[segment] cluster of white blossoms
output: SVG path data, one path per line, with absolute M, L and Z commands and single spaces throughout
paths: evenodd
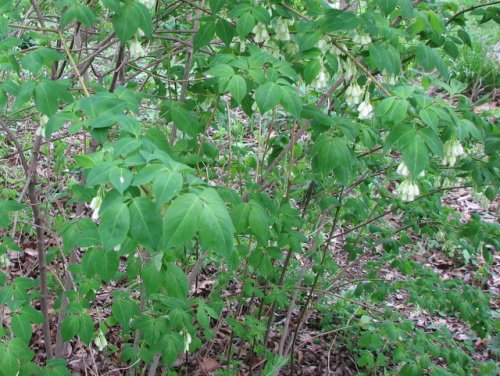
M 395 75 L 391 75 L 384 69 L 382 73 L 381 82 L 385 83 L 392 86 L 393 85 L 395 85 L 398 81 L 398 77 Z
M 45 137 L 45 130 L 46 124 L 47 124 L 49 119 L 46 115 L 42 115 L 39 122 L 39 126 L 36 131 L 35 134 L 37 136 Z
M 345 93 L 346 95 L 346 103 L 351 106 L 355 105 L 359 103 L 360 103 L 362 95 L 363 95 L 363 91 L 359 85 L 355 82 L 354 82 L 347 88 Z
M 409 175 L 409 171 L 407 165 L 403 162 L 401 162 L 398 166 L 396 172 L 400 175 L 404 177 L 408 177 Z M 425 172 L 423 171 L 419 173 L 418 177 L 421 177 L 425 176 Z
M 132 59 L 136 59 L 145 56 L 147 53 L 145 49 L 143 48 L 141 44 L 137 38 L 134 38 L 130 44 L 129 51 L 130 49 L 130 55 Z
M 254 42 L 259 44 L 268 41 L 270 38 L 265 25 L 260 22 L 256 24 L 252 30 L 252 33 L 255 33 Z
M 94 343 L 101 352 L 105 347 L 106 347 L 108 343 L 102 331 L 103 330 L 99 330 L 98 334 L 94 341 Z
M 327 86 L 328 84 L 329 75 L 326 69 L 325 69 L 323 65 L 317 77 L 312 81 L 311 86 L 312 88 L 320 90 Z
M 90 208 L 93 210 L 92 219 L 92 220 L 97 221 L 99 218 L 99 213 L 102 202 L 102 198 L 99 196 L 97 196 L 93 198 L 90 204 Z
M 1 255 L 0 256 L 0 269 L 2 269 L 6 268 L 11 265 L 11 262 L 7 254 L 5 253 Z
M 445 142 L 444 147 L 444 159 L 443 164 L 452 167 L 454 166 L 456 162 L 458 157 L 465 155 L 465 151 L 460 143 L 455 137 Z
M 369 35 L 365 33 L 356 33 L 353 38 L 352 41 L 356 44 L 360 45 L 361 46 L 367 45 L 371 43 L 371 39 Z
M 418 185 L 412 180 L 410 179 L 406 179 L 401 183 L 397 189 L 398 193 L 403 201 L 413 201 L 420 193 Z
M 285 19 L 281 17 L 279 17 L 276 22 L 276 26 L 275 29 L 276 33 L 275 37 L 277 40 L 288 41 L 290 40 L 289 26 L 293 24 L 293 20 Z
M 342 64 L 343 74 L 344 80 L 347 81 L 349 80 L 357 74 L 357 69 L 354 63 L 353 63 L 349 60 Z
M 369 98 L 369 94 L 367 93 L 363 102 L 360 103 L 357 109 L 359 113 L 358 115 L 358 119 L 362 120 L 371 119 L 373 115 L 373 107 L 370 102 Z

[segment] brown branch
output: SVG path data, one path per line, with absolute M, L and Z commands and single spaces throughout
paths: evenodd
M 36 177 L 38 157 L 41 144 L 42 136 L 39 135 L 35 136 L 34 144 L 32 152 L 31 160 L 28 162 L 25 156 L 24 151 L 17 138 L 10 129 L 8 123 L 4 120 L 0 118 L 0 127 L 4 130 L 8 137 L 14 144 L 19 156 L 28 184 L 28 196 L 30 201 L 33 214 L 36 231 L 38 260 L 40 277 L 40 305 L 44 320 L 42 327 L 45 348 L 48 359 L 52 359 L 53 355 L 50 324 L 50 317 L 48 311 L 47 269 L 45 255 L 45 236 L 43 228 L 43 219 L 40 211 L 38 195 L 36 189 Z

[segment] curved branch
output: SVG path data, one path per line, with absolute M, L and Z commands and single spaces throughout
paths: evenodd
M 450 24 L 453 20 L 464 14 L 468 12 L 473 11 L 477 9 L 494 5 L 500 4 L 500 1 L 493 1 L 493 2 L 477 5 L 469 7 L 462 10 L 453 15 L 446 23 L 446 25 Z

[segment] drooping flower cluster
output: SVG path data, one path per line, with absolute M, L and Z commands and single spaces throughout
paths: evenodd
M 255 34 L 254 38 L 254 42 L 259 44 L 262 43 L 267 42 L 270 38 L 265 25 L 259 22 L 257 25 L 255 25 L 251 32 Z
M 368 93 L 365 97 L 364 101 L 360 103 L 357 109 L 359 113 L 358 118 L 359 120 L 371 119 L 373 115 L 373 107 L 370 102 Z
M 443 164 L 452 167 L 454 166 L 456 162 L 458 157 L 465 155 L 465 151 L 460 143 L 455 137 L 445 142 L 444 147 L 444 157 Z
M 359 85 L 355 82 L 354 82 L 347 88 L 345 93 L 346 95 L 346 103 L 351 106 L 355 105 L 359 103 L 360 103 L 362 95 L 363 95 L 363 91 Z
M 101 352 L 108 344 L 108 343 L 102 331 L 103 330 L 99 330 L 97 337 L 94 339 L 94 343 Z
M 401 162 L 398 166 L 396 172 L 400 175 L 404 177 L 408 177 L 410 174 L 407 165 L 403 162 Z M 425 176 L 425 172 L 423 171 L 421 171 L 418 176 L 418 177 L 422 177 Z
M 132 59 L 136 59 L 145 56 L 147 53 L 145 49 L 143 48 L 141 44 L 137 38 L 134 38 L 130 44 L 129 51 L 130 49 L 130 55 Z
M 281 18 L 280 16 L 277 20 L 275 29 L 276 33 L 275 37 L 277 40 L 288 41 L 290 40 L 290 37 L 289 26 L 293 24 L 293 20 L 285 19 Z
M 311 86 L 312 88 L 320 90 L 327 86 L 329 77 L 329 75 L 326 69 L 325 69 L 323 65 L 317 77 L 312 81 Z
M 352 40 L 354 43 L 362 46 L 367 45 L 371 43 L 371 39 L 369 35 L 364 33 L 356 33 L 353 38 Z
M 45 131 L 46 123 L 47 125 L 49 118 L 45 115 L 43 115 L 40 117 L 39 126 L 36 131 L 35 134 L 37 136 L 45 137 Z
M 343 75 L 344 79 L 347 81 L 356 75 L 357 71 L 357 69 L 355 65 L 349 60 L 342 65 L 343 71 L 344 72 Z
M 2 253 L 4 254 L 0 255 L 0 269 L 2 269 L 6 268 L 11 265 L 11 262 L 7 254 L 6 253 Z
M 99 218 L 99 212 L 102 202 L 102 198 L 99 196 L 97 196 L 93 198 L 90 204 L 90 208 L 93 210 L 92 219 L 92 220 L 97 221 Z
M 407 179 L 400 183 L 400 184 L 398 188 L 397 189 L 398 193 L 403 201 L 413 201 L 420 193 L 418 185 L 412 180 L 411 179 Z

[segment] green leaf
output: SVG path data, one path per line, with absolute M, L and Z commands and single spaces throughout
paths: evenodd
M 231 94 L 233 99 L 235 100 L 237 104 L 240 104 L 243 99 L 247 93 L 247 87 L 245 79 L 242 76 L 238 75 L 234 75 L 229 81 L 227 88 Z
M 447 69 L 437 51 L 430 47 L 422 43 L 417 46 L 415 53 L 416 58 L 418 63 L 427 71 L 431 71 L 437 68 L 440 73 L 444 76 L 448 75 L 447 74 Z
M 319 60 L 318 59 L 314 59 L 309 62 L 306 65 L 304 69 L 304 79 L 307 85 L 308 84 L 309 84 L 317 77 L 321 70 L 321 64 Z
M 199 197 L 204 203 L 199 222 L 200 241 L 203 246 L 212 249 L 219 254 L 228 259 L 233 249 L 233 241 L 234 227 L 228 212 L 222 200 L 214 189 L 205 189 L 200 193 Z
M 444 158 L 443 144 L 437 133 L 433 130 L 429 128 L 425 128 L 420 130 L 419 135 L 423 139 L 427 146 L 433 153 L 441 158 Z
M 108 180 L 108 175 L 110 170 L 116 166 L 110 162 L 100 162 L 89 170 L 86 181 L 87 186 L 94 186 L 100 184 L 106 183 Z
M 140 17 L 137 16 L 135 4 L 133 5 L 128 4 L 123 6 L 120 12 L 114 15 L 112 19 L 112 23 L 116 34 L 122 43 L 127 42 L 137 31 L 139 27 L 140 21 Z
M 7 346 L 7 348 L 0 352 L 0 372 L 5 376 L 16 376 L 19 371 L 19 364 L 17 355 L 11 350 Z
M 58 102 L 56 94 L 53 90 L 56 88 L 56 84 L 52 81 L 48 80 L 44 80 L 37 84 L 34 90 L 34 94 L 35 104 L 38 110 L 44 114 L 48 116 L 55 114 L 58 108 Z
M 52 134 L 60 129 L 68 122 L 77 122 L 81 119 L 72 112 L 58 112 L 50 117 L 45 127 L 45 137 L 50 138 Z
M 244 38 L 251 32 L 255 25 L 256 24 L 254 16 L 249 12 L 248 13 L 244 13 L 239 19 L 237 23 L 236 30 L 240 38 Z
M 78 335 L 81 341 L 88 345 L 89 345 L 93 337 L 94 333 L 94 324 L 92 318 L 87 314 L 82 314 L 79 318 L 80 322 L 79 323 L 79 330 Z
M 249 223 L 249 215 L 251 208 L 249 204 L 242 202 L 234 207 L 231 214 L 232 221 L 234 225 L 235 229 L 237 233 L 242 233 L 248 229 Z
M 106 249 L 112 249 L 116 246 L 120 245 L 126 239 L 130 224 L 130 214 L 127 205 L 123 203 L 115 203 L 115 204 L 107 208 L 102 214 L 98 230 L 101 241 L 103 245 Z
M 112 312 L 113 316 L 122 326 L 124 330 L 128 330 L 130 323 L 131 318 L 135 315 L 138 314 L 139 310 L 137 306 L 133 301 L 129 300 L 122 299 L 118 299 L 113 302 L 112 307 Z
M 67 341 L 78 334 L 80 327 L 80 321 L 78 316 L 70 315 L 71 316 L 66 316 L 63 321 L 61 327 L 61 336 L 64 341 Z
M 248 220 L 249 226 L 252 232 L 258 241 L 264 245 L 267 244 L 269 237 L 270 233 L 268 216 L 265 210 L 259 205 L 253 202 L 250 206 L 251 209 L 248 216 Z
M 399 0 L 377 0 L 377 5 L 382 12 L 387 16 L 396 8 L 398 1 Z
M 133 179 L 133 175 L 128 169 L 124 168 L 117 167 L 115 166 L 109 171 L 108 176 L 112 184 L 119 193 L 123 194 L 125 190 L 129 187 Z
M 428 150 L 426 146 L 424 141 L 418 132 L 414 137 L 412 137 L 402 150 L 403 154 L 403 158 L 406 165 L 412 177 L 417 178 L 420 172 L 421 172 L 427 167 L 429 163 L 428 154 Z
M 262 114 L 273 108 L 280 103 L 282 95 L 282 90 L 280 86 L 273 82 L 269 81 L 259 86 L 255 93 L 255 99 L 260 110 Z
M 215 22 L 211 21 L 202 25 L 194 36 L 193 39 L 193 46 L 194 50 L 198 50 L 203 47 L 209 44 L 209 43 L 213 38 L 215 33 L 216 27 Z
M 137 172 L 133 180 L 132 185 L 134 186 L 138 186 L 146 184 L 152 181 L 164 171 L 167 170 L 165 166 L 161 164 L 149 164 Z
M 318 42 L 320 38 L 320 33 L 318 32 L 315 32 L 311 33 L 299 34 L 297 37 L 297 43 L 299 47 L 299 52 L 304 52 L 316 47 Z
M 167 171 L 157 176 L 153 184 L 153 193 L 158 206 L 160 206 L 168 202 L 179 193 L 182 188 L 183 184 L 183 179 L 181 174 L 174 172 L 169 172 Z
M 151 13 L 145 5 L 137 1 L 134 5 L 135 13 L 136 11 L 136 16 L 139 20 L 138 26 L 144 33 L 150 39 L 153 35 L 153 25 Z
M 165 272 L 157 269 L 154 261 L 150 261 L 146 266 L 141 269 L 141 277 L 145 287 L 147 294 L 153 294 L 158 292 L 163 284 Z
M 226 46 L 229 46 L 233 39 L 236 31 L 234 26 L 230 23 L 223 19 L 221 19 L 217 21 L 215 30 L 216 34 Z
M 24 314 L 14 314 L 11 319 L 11 327 L 13 332 L 16 337 L 20 339 L 27 344 L 29 344 L 33 333 L 31 324 L 28 316 Z
M 353 172 L 353 168 L 355 164 L 355 160 L 350 149 L 344 139 L 340 138 L 331 139 L 327 136 L 320 136 L 316 142 L 313 149 L 313 167 L 321 174 L 326 177 L 331 171 L 341 184 L 346 185 L 349 181 Z
M 165 244 L 169 247 L 174 247 L 183 244 L 194 237 L 199 227 L 199 218 L 203 209 L 202 203 L 197 195 L 192 193 L 188 193 L 179 196 L 175 199 L 166 211 L 163 224 L 163 234 Z
M 141 123 L 137 120 L 130 116 L 123 115 L 119 115 L 115 117 L 118 124 L 119 128 L 135 136 L 139 136 L 141 132 Z
M 361 22 L 359 18 L 353 13 L 347 11 L 343 11 L 335 9 L 330 9 L 323 20 L 322 27 L 323 31 L 327 32 L 338 31 L 349 31 L 355 29 Z
M 186 299 L 189 293 L 189 286 L 188 279 L 184 272 L 178 266 L 173 263 L 169 263 L 167 266 L 167 270 L 165 274 L 165 289 L 170 297 L 181 299 Z
M 217 13 L 222 7 L 225 3 L 227 1 L 223 0 L 209 0 L 209 5 L 212 11 L 212 13 Z
M 61 28 L 64 28 L 72 22 L 72 21 L 76 20 L 84 25 L 88 26 L 92 26 L 94 23 L 96 18 L 93 12 L 85 5 L 78 2 L 74 2 L 68 7 L 62 16 L 60 22 Z
M 49 48 L 43 47 L 39 47 L 38 49 L 31 51 L 27 52 L 21 60 L 23 67 L 33 73 L 38 73 L 41 67 L 45 65 L 45 66 L 50 67 L 55 61 L 62 60 L 65 56 L 55 50 Z
M 181 107 L 174 107 L 171 112 L 172 119 L 177 128 L 178 128 L 183 132 L 193 137 L 195 137 L 201 128 L 199 123 L 197 119 L 188 111 Z
M 388 150 L 394 147 L 402 148 L 408 144 L 409 144 L 410 140 L 415 137 L 415 130 L 410 126 L 406 124 L 401 124 L 400 126 L 394 127 L 386 138 L 384 146 L 385 149 Z
M 162 218 L 156 206 L 151 201 L 144 197 L 135 197 L 129 207 L 131 219 L 130 226 L 130 232 L 133 238 L 138 241 L 139 244 L 149 250 L 155 251 L 157 248 L 162 235 Z
M 296 117 L 299 117 L 302 111 L 302 103 L 301 99 L 297 93 L 292 87 L 286 86 L 282 86 L 281 89 L 282 95 L 280 104 L 291 114 Z
M 209 69 L 205 74 L 217 77 L 228 78 L 232 77 L 235 73 L 232 67 L 226 64 L 217 64 Z
M 114 277 L 118 270 L 119 262 L 119 257 L 118 253 L 112 250 L 108 251 L 97 250 L 94 256 L 94 269 L 96 274 L 101 277 L 102 280 L 107 283 Z
M 113 143 L 114 155 L 116 157 L 125 156 L 135 151 L 141 147 L 141 142 L 136 139 L 131 137 L 126 136 L 121 138 Z

